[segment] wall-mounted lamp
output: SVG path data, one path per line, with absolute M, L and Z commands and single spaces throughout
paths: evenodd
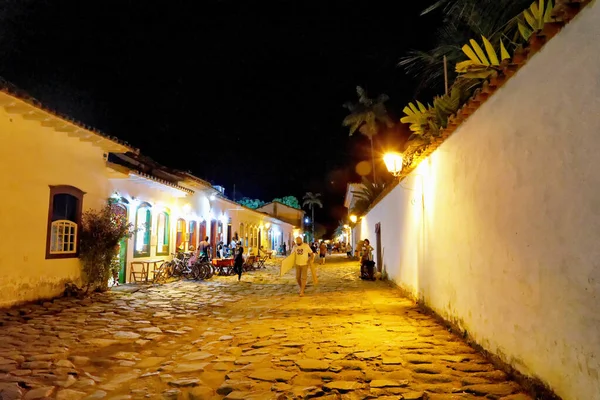
M 268 230 L 271 226 L 271 225 L 268 221 L 265 225 L 266 229 Z
M 352 223 L 356 223 L 358 219 L 356 215 L 350 215 L 350 217 L 349 218 Z
M 399 176 L 402 170 L 403 159 L 400 153 L 392 152 L 385 154 L 383 158 L 385 164 L 387 169 L 391 174 L 395 176 Z

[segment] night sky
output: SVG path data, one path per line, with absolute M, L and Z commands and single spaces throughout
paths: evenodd
M 323 193 L 325 209 L 317 211 L 317 221 L 333 228 L 344 215 L 343 200 L 347 182 L 359 180 L 354 171 L 357 162 L 369 159 L 368 141 L 360 135 L 348 138 L 348 130 L 340 125 L 347 112 L 341 105 L 356 98 L 355 86 L 365 86 L 371 98 L 385 91 L 391 98 L 387 108 L 399 119 L 403 106 L 414 97 L 418 83 L 395 65 L 408 50 L 431 48 L 440 17 L 434 15 L 422 17 L 418 14 L 432 1 L 412 2 L 332 0 L 258 1 L 100 1 L 2 0 L 0 15 L 0 74 L 49 106 L 130 143 L 151 158 L 170 167 L 186 170 L 223 187 L 231 198 L 234 183 L 238 200 L 241 195 L 266 200 L 287 195 L 301 196 L 307 191 Z M 390 144 L 394 137 L 377 142 L 377 151 Z

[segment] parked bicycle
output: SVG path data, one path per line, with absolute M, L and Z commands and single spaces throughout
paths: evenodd
M 189 262 L 193 255 L 190 253 L 179 252 L 177 253 L 172 253 L 173 259 L 165 262 L 155 271 L 153 282 L 156 283 L 164 283 L 170 278 L 183 278 L 193 280 L 204 280 L 212 278 L 214 274 L 214 268 L 206 255 L 202 255 L 193 263 Z

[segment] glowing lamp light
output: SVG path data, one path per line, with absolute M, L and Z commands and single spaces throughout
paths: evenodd
M 271 223 L 268 223 L 268 221 L 265 225 L 266 229 L 269 229 L 271 227 Z
M 213 201 L 216 199 L 216 195 L 215 194 L 211 194 L 209 198 L 212 202 Z
M 183 206 L 183 211 L 185 215 L 189 215 L 189 214 L 191 210 L 191 205 L 188 203 Z
M 403 160 L 401 154 L 395 152 L 391 152 L 384 155 L 383 159 L 387 169 L 391 174 L 395 176 L 399 176 L 402 170 L 402 166 Z
M 351 215 L 349 218 L 352 223 L 356 223 L 358 218 L 357 217 L 356 215 Z
M 305 218 L 305 223 L 309 223 L 310 221 L 308 217 Z

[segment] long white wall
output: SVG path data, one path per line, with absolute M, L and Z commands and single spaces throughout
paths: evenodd
M 77 258 L 61 259 L 45 259 L 50 190 L 49 185 L 72 185 L 85 192 L 82 205 L 84 210 L 91 208 L 100 208 L 105 204 L 108 194 L 103 151 L 77 139 L 41 126 L 39 122 L 27 121 L 20 116 L 6 113 L 4 109 L 0 109 L 0 226 L 2 233 L 0 244 L 0 308 L 16 303 L 61 295 L 66 281 L 79 282 L 81 274 L 80 262 Z
M 600 116 L 600 4 L 592 3 L 492 97 L 412 174 L 362 219 L 356 228 L 357 236 L 366 237 L 375 245 L 375 224 L 380 223 L 384 265 L 392 279 L 446 318 L 460 325 L 479 343 L 524 373 L 541 379 L 566 400 L 600 400 Z

